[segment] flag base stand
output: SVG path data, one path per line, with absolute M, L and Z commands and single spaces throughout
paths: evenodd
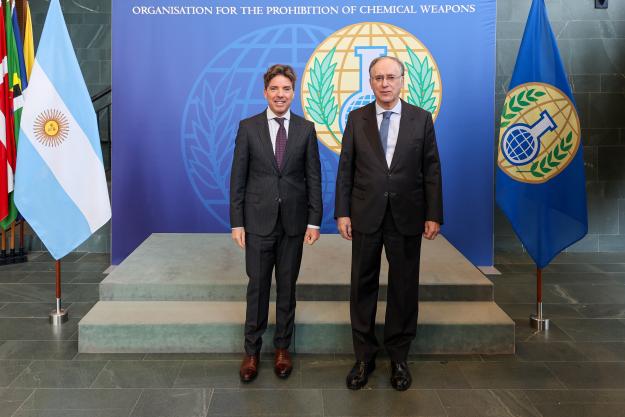
M 530 324 L 531 327 L 535 329 L 540 331 L 545 330 L 549 330 L 549 328 L 550 320 L 546 318 L 542 317 L 539 317 L 539 316 L 535 314 L 531 314 L 529 318 Z
M 57 297 L 56 302 L 56 308 L 50 312 L 49 317 L 49 321 L 52 326 L 60 326 L 64 323 L 68 321 L 68 311 L 61 307 L 61 299 Z
M 58 310 L 55 309 L 50 312 L 49 317 L 49 322 L 54 326 L 59 326 L 68 321 L 68 311 L 62 308 Z

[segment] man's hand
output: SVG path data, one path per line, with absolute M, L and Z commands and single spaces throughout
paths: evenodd
M 352 240 L 352 233 L 351 218 L 349 217 L 338 217 L 337 220 L 337 227 L 341 236 L 345 239 L 348 240 Z
M 423 234 L 423 237 L 429 240 L 434 240 L 439 233 L 440 231 L 440 224 L 434 221 L 426 221 L 425 224 L 425 230 Z
M 304 239 L 304 243 L 310 245 L 312 245 L 319 239 L 320 235 L 320 231 L 319 229 L 311 228 L 307 228 Z
M 245 231 L 244 227 L 237 227 L 232 229 L 232 238 L 235 243 L 242 249 L 246 248 L 245 247 Z

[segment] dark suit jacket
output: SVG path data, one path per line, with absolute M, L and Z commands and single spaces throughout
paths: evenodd
M 376 116 L 375 102 L 350 112 L 344 133 L 337 177 L 336 192 L 335 217 L 351 217 L 352 229 L 364 233 L 373 233 L 381 226 L 389 200 L 393 217 L 398 230 L 405 235 L 416 235 L 424 232 L 424 224 L 427 219 L 443 224 L 442 189 L 441 169 L 431 113 L 402 101 L 402 110 L 397 141 L 390 169 L 387 165 L 380 139 Z
M 321 172 L 317 139 L 314 124 L 291 112 L 287 137 L 287 143 L 281 171 L 278 168 L 271 142 L 266 112 L 241 121 L 239 127 L 236 139 L 230 182 L 230 219 L 232 227 L 245 227 L 246 232 L 261 235 L 269 235 L 273 230 L 280 211 L 283 226 L 287 234 L 291 236 L 305 233 L 307 225 L 320 225 L 322 217 Z

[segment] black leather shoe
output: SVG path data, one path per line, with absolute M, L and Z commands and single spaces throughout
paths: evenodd
M 391 376 L 390 381 L 393 388 L 399 391 L 405 391 L 410 387 L 412 380 L 408 365 L 406 361 L 399 362 L 395 362 L 391 361 Z
M 366 385 L 368 381 L 368 377 L 375 369 L 375 360 L 372 360 L 368 362 L 362 361 L 357 361 L 349 373 L 346 379 L 346 384 L 348 388 L 352 390 L 356 390 L 360 389 Z

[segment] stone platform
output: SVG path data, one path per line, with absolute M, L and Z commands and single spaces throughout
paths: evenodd
M 79 350 L 85 352 L 240 352 L 242 347 L 246 281 L 243 251 L 237 248 L 227 234 L 153 234 L 100 284 L 100 301 L 79 323 Z M 441 236 L 433 242 L 423 241 L 420 287 L 420 310 L 418 335 L 412 349 L 414 353 L 510 353 L 514 351 L 514 323 L 493 301 L 493 284 Z M 336 235 L 323 235 L 319 242 L 311 247 L 305 246 L 298 286 L 294 350 L 301 353 L 348 353 L 352 351 L 348 308 L 351 244 Z M 385 306 L 387 265 L 384 260 L 382 268 L 378 322 L 383 323 Z M 272 305 L 268 332 L 265 340 L 270 340 L 274 321 Z

